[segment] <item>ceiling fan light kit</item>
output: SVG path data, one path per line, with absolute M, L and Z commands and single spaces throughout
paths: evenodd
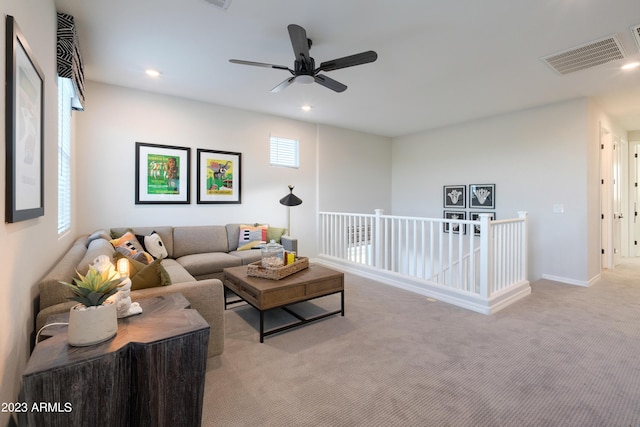
M 323 62 L 316 69 L 314 58 L 310 57 L 309 50 L 312 45 L 311 39 L 307 38 L 306 30 L 301 26 L 294 24 L 289 24 L 288 30 L 295 57 L 294 65 L 293 69 L 285 66 L 279 65 L 234 59 L 230 59 L 231 63 L 286 70 L 290 72 L 293 77 L 287 78 L 271 90 L 273 92 L 278 92 L 284 89 L 294 82 L 304 84 L 317 83 L 336 92 L 342 92 L 346 90 L 347 86 L 320 73 L 369 63 L 377 60 L 377 53 L 373 51 L 368 51 L 328 61 Z

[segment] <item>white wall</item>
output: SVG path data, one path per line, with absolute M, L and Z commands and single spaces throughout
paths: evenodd
M 286 227 L 287 210 L 277 201 L 288 193 L 288 184 L 295 185 L 294 193 L 303 200 L 302 205 L 291 208 L 291 226 L 293 236 L 299 239 L 299 253 L 312 257 L 316 255 L 316 215 L 319 199 L 327 206 L 339 206 L 346 200 L 351 200 L 348 207 L 365 213 L 375 207 L 390 208 L 390 139 L 382 137 L 215 105 L 92 82 L 87 83 L 87 110 L 78 115 L 78 174 L 80 178 L 77 189 L 78 205 L 87 207 L 78 217 L 79 231 L 89 233 L 101 227 L 156 225 L 223 224 L 233 222 L 259 222 Z M 135 205 L 134 199 L 135 164 L 134 159 L 136 142 L 190 147 L 192 152 L 191 191 L 191 205 Z M 242 153 L 242 203 L 230 205 L 196 205 L 196 148 L 238 152 Z M 269 167 L 269 134 L 300 139 L 300 169 Z M 361 185 L 372 184 L 371 190 L 359 191 Z M 365 197 L 353 198 L 354 191 Z
M 529 280 L 539 279 L 543 274 L 586 284 L 592 277 L 587 265 L 587 252 L 591 249 L 587 237 L 587 190 L 588 178 L 587 143 L 587 99 L 571 101 L 393 139 L 393 180 L 392 204 L 394 214 L 416 216 L 443 217 L 442 185 L 496 184 L 496 214 L 498 219 L 516 217 L 519 210 L 529 212 Z M 553 213 L 554 204 L 563 204 L 564 214 Z
M 332 211 L 358 213 L 373 214 L 375 209 L 384 209 L 385 214 L 391 214 L 391 175 L 392 167 L 391 142 L 390 138 L 356 132 L 328 126 L 319 126 L 319 162 L 321 166 L 318 171 L 319 199 L 318 205 L 320 210 L 326 212 Z
M 44 188 L 45 202 L 45 216 L 12 224 L 0 223 L 0 257 L 2 264 L 0 271 L 0 323 L 3 327 L 0 336 L 0 402 L 16 402 L 21 374 L 29 357 L 38 291 L 36 284 L 70 245 L 75 234 L 75 230 L 60 239 L 57 234 L 57 92 L 55 63 L 56 47 L 56 16 L 53 0 L 28 1 L 20 0 L 2 0 L 2 28 L 5 28 L 6 15 L 13 15 L 44 74 L 45 81 L 44 136 L 45 183 Z M 2 135 L 5 131 L 5 86 L 0 86 L 0 111 Z M 0 151 L 0 174 L 3 188 L 5 184 L 5 149 Z M 0 412 L 0 425 L 8 425 L 10 413 Z M 0 32 L 0 45 L 5 47 L 5 30 Z M 4 212 L 5 200 L 3 195 L 0 199 L 0 212 Z M 4 64 L 0 69 L 3 82 L 5 78 Z

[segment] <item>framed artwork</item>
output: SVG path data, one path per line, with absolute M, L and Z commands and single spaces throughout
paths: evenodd
M 135 180 L 135 204 L 190 204 L 190 148 L 152 144 L 137 142 L 135 160 L 136 169 Z
M 466 186 L 464 185 L 444 185 L 443 188 L 443 208 L 466 208 L 466 198 L 465 194 Z
M 479 215 L 482 214 L 489 214 L 491 220 L 495 220 L 495 212 L 471 212 L 469 213 L 470 217 L 470 220 L 474 221 L 478 221 L 480 217 Z M 479 225 L 473 225 L 474 231 L 474 235 L 480 235 L 480 229 Z
M 200 149 L 197 149 L 197 175 L 198 179 L 197 184 L 197 203 L 202 204 L 241 204 L 241 153 Z
M 495 209 L 495 184 L 469 184 L 469 208 L 480 208 Z
M 450 232 L 455 233 L 460 233 L 462 227 L 462 233 L 465 234 L 466 232 L 466 224 L 460 224 L 447 222 L 443 222 L 443 231 L 446 233 Z M 462 220 L 466 219 L 466 211 L 444 211 L 444 219 Z
M 6 82 L 5 127 L 6 161 L 5 222 L 12 223 L 39 217 L 44 215 L 44 162 L 43 155 L 44 139 L 43 135 L 44 111 L 44 77 L 27 42 L 13 17 L 8 15 L 6 19 Z

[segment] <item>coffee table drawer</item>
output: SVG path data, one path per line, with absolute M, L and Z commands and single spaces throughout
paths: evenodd
M 280 289 L 276 289 L 264 292 L 262 295 L 261 306 L 265 309 L 288 304 L 305 299 L 305 289 L 304 285 L 300 285 L 296 286 Z
M 307 284 L 306 289 L 306 295 L 311 296 L 319 294 L 325 294 L 339 291 L 344 289 L 343 277 L 337 277 L 333 278 L 320 281 Z

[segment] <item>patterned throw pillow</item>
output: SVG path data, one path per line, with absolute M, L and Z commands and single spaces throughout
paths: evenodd
M 154 230 L 150 235 L 146 236 L 142 235 L 135 235 L 138 241 L 142 245 L 144 250 L 148 253 L 155 259 L 162 259 L 167 257 L 168 253 L 166 248 L 159 234 Z
M 268 225 L 255 226 L 242 224 L 240 227 L 238 248 L 236 249 L 239 251 L 251 249 L 261 244 L 266 243 L 268 227 Z
M 140 243 L 132 232 L 127 232 L 119 238 L 110 241 L 116 251 L 121 253 L 130 258 L 136 259 L 140 261 L 145 260 L 147 264 L 153 261 L 153 257 L 144 251 L 144 247 Z

